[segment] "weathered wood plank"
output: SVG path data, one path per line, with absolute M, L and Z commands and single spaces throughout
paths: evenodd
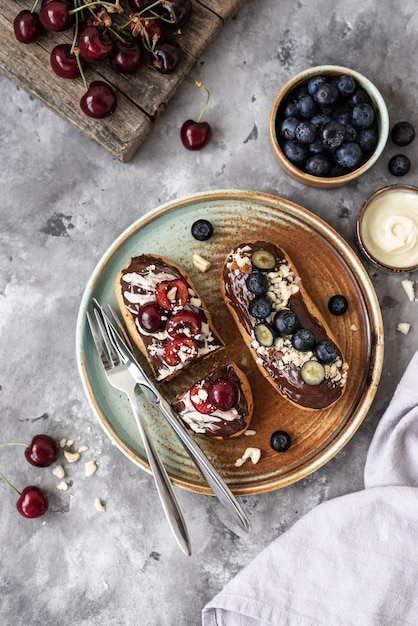
M 19 4 L 4 2 L 0 7 L 0 27 L 4 38 L 0 49 L 0 71 L 52 109 L 84 134 L 95 141 L 116 158 L 124 162 L 130 160 L 152 129 L 153 125 L 175 93 L 204 49 L 214 40 L 226 20 L 235 15 L 245 0 L 193 0 L 193 12 L 189 23 L 184 27 L 178 40 L 185 53 L 181 66 L 172 75 L 162 75 L 153 68 L 147 58 L 135 75 L 125 76 L 117 74 L 107 62 L 89 66 L 86 72 L 87 81 L 106 80 L 117 90 L 118 108 L 112 116 L 103 120 L 95 120 L 84 115 L 79 107 L 79 101 L 84 91 L 81 79 L 73 81 L 63 79 L 55 75 L 50 66 L 49 55 L 55 44 L 71 40 L 71 32 L 59 33 L 46 33 L 35 44 L 23 45 L 16 41 L 13 30 L 13 19 L 20 8 L 31 8 L 32 0 L 20 0 Z

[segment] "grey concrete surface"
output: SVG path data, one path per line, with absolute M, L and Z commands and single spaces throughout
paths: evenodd
M 383 185 L 399 182 L 388 174 L 387 161 L 398 150 L 389 143 L 376 167 L 351 186 L 325 191 L 306 187 L 288 178 L 276 164 L 268 142 L 269 111 L 276 92 L 290 76 L 314 64 L 333 63 L 350 66 L 374 80 L 386 99 L 392 123 L 405 119 L 417 125 L 418 80 L 415 59 L 418 19 L 413 0 L 395 5 L 387 0 L 306 1 L 249 0 L 197 62 L 190 76 L 205 81 L 213 94 L 206 117 L 215 130 L 212 143 L 201 153 L 186 152 L 179 142 L 179 128 L 184 120 L 196 114 L 198 99 L 192 79 L 185 82 L 134 159 L 122 165 L 12 83 L 1 76 L 0 164 L 0 441 L 27 441 L 39 431 L 89 446 L 80 463 L 66 464 L 68 491 L 60 492 L 51 471 L 32 468 L 24 461 L 22 449 L 0 448 L 0 469 L 20 488 L 31 482 L 49 489 L 51 509 L 41 520 L 21 519 L 15 508 L 15 496 L 3 482 L 0 486 L 0 622 L 6 626 L 198 626 L 202 608 L 223 585 L 276 537 L 319 502 L 363 488 L 363 469 L 369 442 L 402 372 L 418 345 L 417 302 L 409 302 L 398 275 L 385 274 L 365 264 L 378 296 L 384 321 L 386 350 L 380 387 L 364 424 L 344 449 L 324 467 L 297 483 L 274 492 L 239 498 L 251 517 L 253 532 L 247 536 L 235 528 L 215 499 L 178 489 L 193 539 L 194 555 L 187 559 L 177 548 L 160 511 L 151 477 L 129 462 L 106 438 L 85 397 L 75 360 L 75 323 L 83 290 L 99 258 L 125 227 L 160 204 L 200 191 L 215 189 L 253 189 L 292 199 L 327 221 L 355 248 L 353 229 L 357 211 L 368 195 Z M 417 184 L 418 142 L 405 149 L 413 164 L 403 183 Z M 91 478 L 84 477 L 84 461 L 95 458 L 100 469 Z M 412 323 L 410 334 L 403 336 L 395 329 L 400 321 Z M 106 513 L 98 513 L 92 504 L 97 496 L 106 502 Z

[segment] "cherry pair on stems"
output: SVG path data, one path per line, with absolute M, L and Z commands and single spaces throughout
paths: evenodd
M 30 444 L 14 442 L 0 444 L 1 447 L 20 445 L 25 447 L 25 459 L 32 465 L 39 467 L 47 467 L 51 465 L 58 459 L 59 453 L 59 449 L 55 440 L 48 435 L 42 434 L 34 436 Z M 21 492 L 0 472 L 0 477 L 19 497 L 16 503 L 17 510 L 23 517 L 30 518 L 36 518 L 41 516 L 48 510 L 48 498 L 44 491 L 35 485 L 26 486 Z

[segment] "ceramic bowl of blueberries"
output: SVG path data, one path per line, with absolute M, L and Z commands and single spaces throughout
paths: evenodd
M 296 75 L 282 87 L 276 97 L 271 110 L 269 127 L 272 149 L 281 167 L 293 178 L 300 182 L 314 187 L 327 188 L 338 187 L 352 182 L 372 167 L 381 155 L 389 137 L 389 115 L 384 99 L 374 84 L 367 78 L 354 70 L 340 66 L 324 65 L 310 68 Z

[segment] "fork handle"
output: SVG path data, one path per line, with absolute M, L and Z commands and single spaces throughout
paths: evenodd
M 136 421 L 138 429 L 142 438 L 145 449 L 160 500 L 173 533 L 181 549 L 187 556 L 191 556 L 191 542 L 188 530 L 178 501 L 166 470 L 159 455 L 153 443 L 147 426 L 138 406 L 136 397 L 134 391 L 127 394 L 130 402 L 132 411 Z

